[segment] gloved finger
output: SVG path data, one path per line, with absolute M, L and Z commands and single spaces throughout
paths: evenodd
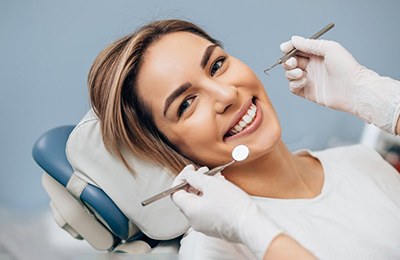
M 297 63 L 297 68 L 299 68 L 304 71 L 306 71 L 307 66 L 309 62 L 309 58 L 307 58 L 298 56 L 296 57 Z
M 179 175 L 175 177 L 174 183 L 173 186 L 178 184 L 181 183 L 186 180 L 186 176 L 190 173 L 194 173 L 193 172 L 200 174 L 203 174 L 208 171 L 208 167 L 202 167 L 200 168 L 196 171 L 193 165 L 190 164 L 190 165 L 185 166 L 183 170 L 179 173 Z
M 291 70 L 297 67 L 305 71 L 309 62 L 309 58 L 305 57 L 297 56 L 289 58 L 286 62 L 285 61 L 282 65 L 285 70 Z
M 293 45 L 297 49 L 302 52 L 311 54 L 319 56 L 323 56 L 327 53 L 330 48 L 329 41 L 322 40 L 306 39 L 302 37 L 298 36 L 294 36 L 290 39 Z
M 185 179 L 189 184 L 191 186 L 199 191 L 204 192 L 204 190 L 211 178 L 215 177 L 213 176 L 208 176 L 203 174 L 199 174 L 199 172 L 188 172 L 185 177 Z
M 200 198 L 196 195 L 191 193 L 189 193 L 183 190 L 179 190 L 172 194 L 171 198 L 172 200 L 178 208 L 180 208 L 183 213 L 187 216 L 189 216 L 194 213 L 196 206 L 194 205 L 197 205 Z
M 293 88 L 292 87 L 289 83 L 289 85 L 291 93 L 295 94 L 296 95 L 304 98 L 304 88 L 295 88 L 297 87 Z
M 175 186 L 181 183 L 185 180 L 185 176 L 186 172 L 195 171 L 194 167 L 191 163 L 190 165 L 185 166 L 180 173 L 176 176 L 172 185 L 173 186 Z
M 186 165 L 183 169 L 182 171 L 194 171 L 195 170 L 194 165 L 190 164 L 188 165 Z
M 280 46 L 281 51 L 286 54 L 287 53 L 291 51 L 294 47 L 291 42 L 292 41 L 288 41 L 281 43 Z
M 188 176 L 192 175 L 193 174 L 198 175 L 202 175 L 209 170 L 208 167 L 202 167 L 195 171 L 193 165 L 187 165 L 180 173 L 175 179 L 172 185 L 172 187 L 178 185 L 183 182 L 185 181 L 188 182 L 187 180 Z M 189 182 L 189 187 L 185 188 L 186 191 L 193 194 L 200 195 L 202 194 L 202 191 L 195 187 L 193 187 Z
M 282 64 L 283 68 L 286 70 L 291 70 L 297 67 L 297 59 L 294 57 L 292 57 L 290 58 Z
M 302 79 L 290 81 L 289 84 L 290 91 L 294 94 L 305 97 L 300 93 L 304 93 L 304 87 L 305 87 L 307 83 L 307 78 L 305 77 L 300 78 Z
M 197 195 L 201 196 L 203 194 L 202 191 L 195 188 L 191 186 L 189 186 L 188 191 Z M 203 174 L 207 172 L 208 170 L 209 172 L 209 168 L 205 166 L 202 167 L 197 170 L 197 174 Z
M 280 47 L 281 51 L 285 54 L 291 51 L 295 48 L 292 43 L 291 41 L 289 41 L 281 43 Z M 310 56 L 310 54 L 309 53 L 301 52 L 299 49 L 297 53 L 294 57 L 304 57 L 306 58 Z
M 203 174 L 209 170 L 209 168 L 205 166 L 202 167 L 197 170 L 197 173 L 201 174 L 199 173 Z
M 296 69 L 286 71 L 286 73 L 285 74 L 288 80 L 298 80 L 304 77 L 305 74 L 304 71 L 298 68 L 294 68 Z

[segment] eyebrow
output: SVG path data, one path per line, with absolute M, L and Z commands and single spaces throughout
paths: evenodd
M 171 93 L 166 100 L 164 107 L 164 118 L 166 115 L 166 113 L 168 109 L 174 100 L 178 97 L 193 85 L 189 82 L 187 82 L 183 84 Z
M 202 69 L 204 69 L 209 60 L 212 53 L 215 48 L 219 46 L 217 44 L 213 44 L 213 45 L 208 46 L 205 51 L 202 58 L 200 65 Z
M 164 111 L 163 113 L 165 118 L 168 109 L 174 100 L 192 86 L 190 82 L 186 82 L 179 87 L 170 94 L 167 98 L 164 107 Z M 204 69 L 208 62 L 214 49 L 219 46 L 217 44 L 213 44 L 208 46 L 204 52 L 204 53 L 201 60 L 200 65 L 201 68 Z

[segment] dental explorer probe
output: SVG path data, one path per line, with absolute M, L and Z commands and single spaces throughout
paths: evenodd
M 212 176 L 221 171 L 225 168 L 233 164 L 233 163 L 245 160 L 248 156 L 249 154 L 249 150 L 247 146 L 243 145 L 239 145 L 234 148 L 232 152 L 232 156 L 233 160 L 225 164 L 216 167 L 204 173 L 206 175 Z M 146 206 L 150 204 L 179 190 L 190 186 L 185 180 L 184 182 L 162 192 L 142 202 L 142 206 Z
M 283 56 L 274 64 L 271 67 L 264 70 L 264 73 L 268 74 L 267 72 L 272 69 L 278 65 L 283 63 L 289 59 L 290 58 L 296 55 L 296 54 L 300 51 L 295 48 Z M 310 37 L 310 39 L 317 39 L 334 27 L 334 25 L 333 23 L 329 23 L 329 24 L 319 31 Z

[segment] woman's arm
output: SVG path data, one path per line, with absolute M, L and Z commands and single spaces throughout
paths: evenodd
M 312 253 L 307 250 L 302 246 L 295 240 L 289 236 L 283 234 L 276 237 L 271 243 L 267 251 L 264 256 L 263 260 L 272 260 L 279 259 L 279 260 L 299 259 L 306 260 L 317 259 Z
M 193 229 L 210 236 L 224 239 L 233 242 L 243 243 L 256 255 L 258 259 L 315 259 L 312 254 L 292 238 L 287 235 L 283 234 L 283 230 L 270 218 L 268 214 L 252 201 L 248 194 L 233 184 L 226 180 L 221 176 L 209 176 L 202 174 L 208 168 L 202 168 L 197 171 L 195 171 L 193 166 L 187 166 L 177 177 L 173 185 L 176 185 L 185 180 L 193 187 L 191 192 L 180 190 L 173 194 L 172 198 L 175 204 L 178 206 L 188 219 Z

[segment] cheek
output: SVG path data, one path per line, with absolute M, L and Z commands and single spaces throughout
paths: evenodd
M 186 127 L 181 127 L 176 130 L 176 143 L 183 148 L 189 149 L 194 147 L 196 147 L 192 145 L 197 145 L 203 143 L 201 142 L 215 141 L 216 131 L 213 124 L 208 121 L 199 119 L 195 119 L 188 123 Z
M 266 92 L 262 83 L 257 76 L 248 66 L 244 65 L 242 66 L 236 66 L 231 72 L 230 70 L 230 75 L 232 75 L 231 79 L 235 79 L 235 81 L 231 83 L 239 88 L 243 93 L 247 93 L 248 95 L 252 95 L 262 99 L 262 100 L 267 101 L 268 99 L 266 95 Z M 240 75 L 240 77 L 237 76 Z
M 208 155 L 210 152 L 210 147 L 214 147 L 218 140 L 219 133 L 216 127 L 218 125 L 214 122 L 210 122 L 210 117 L 206 117 L 204 113 L 197 116 L 192 116 L 192 118 L 184 123 L 171 129 L 169 136 L 171 136 L 170 140 L 179 150 L 182 154 L 195 162 L 203 164 L 209 161 Z

